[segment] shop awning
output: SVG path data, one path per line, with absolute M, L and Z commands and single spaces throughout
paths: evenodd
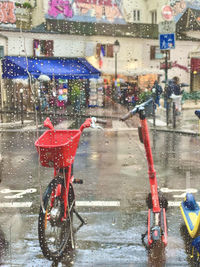
M 32 77 L 37 78 L 42 74 L 49 76 L 52 80 L 52 78 L 59 79 L 82 79 L 99 78 L 100 74 L 100 71 L 93 67 L 86 59 L 82 58 L 35 58 L 27 57 L 29 58 L 18 56 L 20 57 L 12 56 L 7 56 L 2 60 L 3 72 L 2 78 L 13 79 L 19 78 L 23 79 L 27 79 L 29 77 L 29 73 Z
M 135 69 L 118 69 L 117 72 L 119 75 L 132 76 L 140 76 L 150 74 L 154 74 L 161 75 L 163 74 L 163 70 L 162 70 L 155 68 L 140 68 L 142 69 L 137 68 Z M 106 69 L 105 71 L 105 69 L 102 71 L 104 74 L 115 75 L 115 69 L 113 69 L 109 68 L 111 69 Z

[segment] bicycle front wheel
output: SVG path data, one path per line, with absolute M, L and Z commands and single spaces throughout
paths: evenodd
M 64 202 L 62 196 L 63 191 L 64 187 L 64 179 L 59 177 L 53 179 L 48 186 L 43 196 L 43 203 L 44 209 L 40 206 L 39 218 L 38 225 L 38 233 L 40 245 L 42 251 L 44 256 L 48 259 L 56 262 L 60 260 L 64 256 L 68 248 L 69 250 L 72 248 L 73 232 L 72 221 L 73 223 L 73 213 L 74 197 L 74 193 L 72 185 L 70 183 L 68 198 L 68 205 L 67 216 L 66 220 L 62 220 L 64 213 Z M 61 185 L 61 196 L 57 197 L 53 196 L 52 192 L 56 192 L 55 191 L 58 185 Z

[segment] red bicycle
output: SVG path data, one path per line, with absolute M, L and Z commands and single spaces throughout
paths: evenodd
M 80 227 L 85 223 L 84 219 L 79 215 L 75 208 L 75 196 L 73 188 L 73 183 L 78 183 L 82 185 L 83 181 L 79 179 L 74 179 L 73 172 L 73 164 L 80 137 L 84 129 L 90 127 L 101 127 L 95 125 L 95 122 L 105 123 L 105 121 L 97 119 L 93 117 L 85 120 L 78 130 L 55 130 L 49 118 L 44 121 L 44 126 L 49 128 L 35 143 L 38 152 L 41 165 L 45 167 L 54 167 L 54 177 L 47 187 L 43 195 L 40 208 L 38 226 L 39 243 L 44 256 L 48 259 L 57 262 L 64 256 L 67 251 L 74 248 L 73 214 L 74 212 L 81 222 Z
M 148 210 L 148 224 L 147 231 L 142 237 L 143 244 L 148 248 L 152 248 L 156 243 L 162 243 L 165 247 L 167 244 L 167 228 L 166 215 L 166 211 L 168 204 L 167 200 L 158 191 L 157 184 L 156 173 L 154 169 L 153 158 L 151 148 L 147 122 L 146 118 L 151 108 L 153 111 L 153 100 L 149 98 L 149 100 L 137 106 L 127 114 L 120 119 L 124 121 L 134 115 L 138 113 L 140 118 L 141 126 L 138 128 L 139 132 L 140 141 L 144 144 L 144 148 L 145 148 L 148 165 L 148 170 L 151 193 L 148 196 L 147 200 Z M 144 239 L 147 234 L 148 240 L 148 244 L 145 244 Z

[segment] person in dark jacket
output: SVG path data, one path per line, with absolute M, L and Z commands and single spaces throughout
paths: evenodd
M 180 83 L 180 79 L 176 76 L 175 77 L 174 76 L 172 80 L 173 82 L 173 92 L 174 96 L 173 96 L 176 107 L 176 114 L 179 115 L 180 115 L 181 110 L 181 106 L 182 96 L 181 96 L 183 92 L 181 89 L 180 85 L 179 81 Z
M 157 79 L 154 83 L 153 88 L 152 86 L 152 91 L 155 101 L 155 102 L 158 106 L 159 108 L 160 106 L 160 97 L 163 91 L 161 86 L 159 85 Z
M 173 80 L 169 80 L 168 83 L 169 84 L 166 84 L 164 91 L 164 106 L 166 109 L 167 105 L 167 101 L 169 104 L 171 101 L 171 99 L 170 98 L 173 93 Z

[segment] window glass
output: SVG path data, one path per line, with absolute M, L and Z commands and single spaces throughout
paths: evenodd
M 19 267 L 40 266 L 97 267 L 160 266 L 200 266 L 200 210 L 198 204 L 200 200 L 200 123 L 200 1 L 192 0 L 0 0 L 0 265 Z

